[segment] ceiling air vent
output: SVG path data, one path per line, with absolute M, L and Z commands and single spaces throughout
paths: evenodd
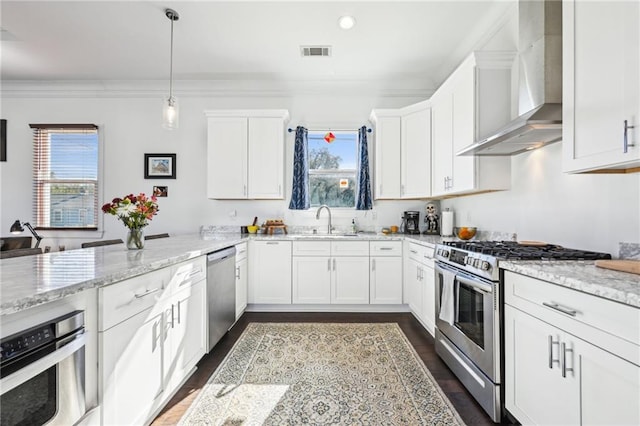
M 327 57 L 331 56 L 331 46 L 301 46 L 301 53 L 303 57 Z

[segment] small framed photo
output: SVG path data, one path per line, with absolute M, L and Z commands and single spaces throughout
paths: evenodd
M 145 154 L 145 179 L 176 179 L 176 154 Z
M 167 197 L 168 195 L 168 186 L 153 186 L 153 195 L 155 195 L 157 197 Z

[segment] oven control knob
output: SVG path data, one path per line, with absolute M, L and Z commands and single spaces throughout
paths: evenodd
M 468 256 L 467 255 L 464 259 L 465 266 L 466 265 L 471 265 L 473 264 L 473 260 L 474 260 L 472 257 Z
M 442 249 L 440 253 L 441 256 L 448 258 L 449 256 L 449 252 L 448 250 Z
M 490 263 L 486 261 L 481 261 L 480 264 L 480 268 L 485 271 L 488 271 L 490 268 Z

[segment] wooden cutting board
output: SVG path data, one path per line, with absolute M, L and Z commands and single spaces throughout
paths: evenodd
M 609 269 L 636 274 L 640 274 L 640 260 L 596 260 L 594 264 L 598 267 Z

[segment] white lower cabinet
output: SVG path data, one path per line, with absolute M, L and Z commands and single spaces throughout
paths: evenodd
M 206 260 L 202 257 L 197 259 L 159 270 L 104 287 L 99 289 L 99 308 L 100 395 L 102 410 L 102 424 L 146 424 L 188 376 L 205 352 L 206 339 L 205 320 L 205 294 Z
M 402 304 L 403 298 L 403 280 L 402 241 L 370 241 L 370 294 L 369 298 L 371 304 Z
M 163 391 L 163 375 L 162 354 L 163 312 L 158 312 L 153 309 L 147 309 L 101 334 L 102 403 L 103 425 L 143 424 L 153 412 Z
M 346 256 L 344 257 L 335 257 L 332 259 L 333 267 L 333 276 L 331 288 L 331 303 L 336 304 L 369 304 L 369 258 L 361 256 Z
M 404 276 L 405 286 L 407 290 L 408 294 L 407 302 L 411 311 L 433 336 L 435 333 L 435 277 L 434 273 L 433 248 L 420 245 L 412 242 L 407 242 L 407 252 L 406 270 Z
M 248 260 L 247 256 L 248 252 L 248 243 L 241 243 L 236 246 L 236 275 L 235 273 L 236 281 L 236 320 L 243 314 L 246 308 L 248 299 Z
M 640 424 L 640 352 L 638 345 L 638 324 L 640 310 L 531 278 L 521 276 L 506 271 L 505 279 L 505 407 L 521 424 L 534 424 L 577 425 L 581 424 L 632 425 Z
M 252 304 L 292 304 L 292 243 L 288 241 L 251 241 L 249 248 L 251 255 L 249 259 L 249 269 L 248 302 Z
M 295 241 L 293 245 L 293 303 L 298 304 L 369 304 L 369 243 L 365 241 L 342 242 L 330 241 Z
M 331 264 L 331 260 L 330 256 L 314 257 L 293 256 L 293 303 L 300 304 L 326 304 L 331 303 L 331 279 L 332 275 Z

